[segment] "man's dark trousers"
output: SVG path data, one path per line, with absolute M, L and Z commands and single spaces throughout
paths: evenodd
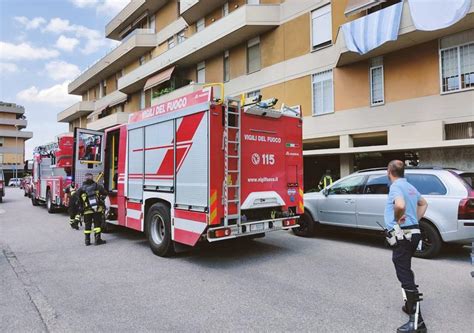
M 393 249 L 393 253 L 392 260 L 394 264 L 397 276 L 403 288 L 409 290 L 417 290 L 417 286 L 415 283 L 415 277 L 413 272 L 411 269 L 411 261 L 414 254 L 421 238 L 421 234 L 412 234 L 411 241 L 405 240 L 398 241 L 398 245 Z

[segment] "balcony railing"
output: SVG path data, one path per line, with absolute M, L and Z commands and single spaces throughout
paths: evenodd
M 147 78 L 153 74 L 172 65 L 178 65 L 189 66 L 194 65 L 201 61 L 261 34 L 280 25 L 280 9 L 279 5 L 245 5 L 207 27 L 203 30 L 195 34 L 184 41 L 119 79 L 118 84 L 118 89 L 127 94 L 135 92 L 141 89 L 144 85 Z

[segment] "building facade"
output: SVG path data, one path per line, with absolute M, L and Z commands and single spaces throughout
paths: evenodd
M 234 96 L 242 94 L 253 96 L 260 94 L 265 98 L 275 97 L 288 105 L 301 105 L 304 117 L 305 188 L 314 188 L 324 170 L 329 169 L 334 176 L 340 177 L 362 168 L 384 166 L 393 158 L 406 160 L 413 164 L 442 165 L 474 170 L 474 3 L 467 8 L 465 16 L 445 27 L 428 31 L 421 30 L 413 15 L 409 1 L 395 0 L 246 0 L 132 0 L 105 28 L 107 37 L 121 41 L 120 45 L 85 71 L 69 85 L 69 93 L 82 96 L 82 101 L 59 113 L 57 121 L 68 122 L 71 130 L 75 127 L 102 129 L 126 122 L 130 113 L 155 104 L 164 99 L 193 89 L 193 83 L 225 82 L 225 95 Z M 380 24 L 364 31 L 357 31 L 353 36 L 368 40 L 378 32 L 391 26 L 388 17 L 392 13 L 398 14 L 398 23 L 389 42 L 370 47 L 362 52 L 354 52 L 350 31 L 366 24 Z
M 16 174 L 17 170 L 20 176 L 23 172 L 25 157 L 25 141 L 33 137 L 33 133 L 28 131 L 23 131 L 27 126 L 27 121 L 24 114 L 25 110 L 23 106 L 17 105 L 12 103 L 0 102 L 0 166 L 4 171 L 5 175 L 8 179 Z

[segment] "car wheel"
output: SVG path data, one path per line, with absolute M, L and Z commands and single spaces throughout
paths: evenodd
M 47 190 L 46 197 L 46 205 L 48 213 L 52 214 L 55 213 L 55 209 L 54 205 L 52 201 L 52 198 L 50 190 Z
M 3 201 L 3 197 L 0 193 L 0 203 L 4 202 Z
M 426 221 L 420 221 L 421 243 L 421 250 L 417 250 L 415 253 L 415 257 L 423 258 L 427 259 L 436 257 L 439 253 L 441 249 L 442 245 L 442 240 L 437 230 L 433 225 Z
M 146 232 L 152 252 L 156 255 L 163 257 L 171 256 L 174 252 L 174 245 L 171 236 L 171 225 L 170 212 L 168 207 L 161 203 L 156 203 L 148 210 L 146 218 Z
M 295 228 L 292 229 L 292 230 L 294 234 L 299 236 L 308 237 L 314 235 L 315 229 L 315 223 L 313 219 L 310 214 L 306 211 L 305 211 L 298 221 L 299 227 Z

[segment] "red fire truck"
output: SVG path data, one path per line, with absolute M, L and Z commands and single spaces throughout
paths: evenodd
M 81 184 L 86 173 L 103 174 L 104 185 L 109 192 L 110 205 L 107 222 L 146 232 L 152 252 L 160 256 L 169 256 L 181 245 L 194 246 L 201 241 L 211 242 L 247 236 L 260 237 L 266 232 L 297 227 L 298 216 L 303 213 L 302 119 L 299 110 L 286 107 L 277 110 L 270 107 L 267 102 L 257 102 L 245 106 L 241 100 L 216 98 L 214 94 L 224 90 L 211 86 L 132 114 L 127 124 L 108 129 L 105 133 L 83 129 L 75 129 L 74 180 Z
M 71 183 L 72 175 L 72 161 L 73 153 L 74 139 L 73 134 L 69 133 L 58 136 L 57 141 L 46 145 L 35 147 L 33 156 L 32 187 L 31 199 L 33 206 L 45 203 L 49 213 L 54 213 L 57 209 L 67 207 L 68 203 L 67 197 L 64 193 L 64 189 Z

